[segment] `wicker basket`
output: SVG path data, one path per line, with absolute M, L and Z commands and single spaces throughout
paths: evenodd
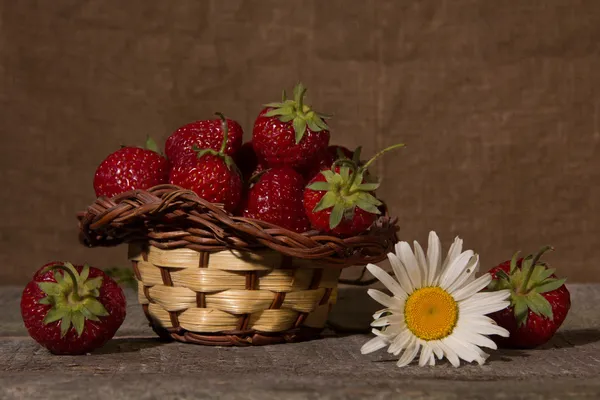
M 206 202 L 194 193 L 171 185 L 161 185 L 145 191 L 136 190 L 110 198 L 99 198 L 84 212 L 78 214 L 81 242 L 87 246 L 110 246 L 129 243 L 129 255 L 139 286 L 139 300 L 152 327 L 162 338 L 207 345 L 257 345 L 301 341 L 318 337 L 326 322 L 329 311 L 336 299 L 338 277 L 343 267 L 381 261 L 396 243 L 397 222 L 385 214 L 364 234 L 344 239 L 312 231 L 301 234 L 289 231 L 263 221 L 231 216 L 218 205 Z

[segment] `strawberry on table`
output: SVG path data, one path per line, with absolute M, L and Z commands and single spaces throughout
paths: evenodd
M 221 149 L 217 151 L 210 149 L 194 149 L 194 153 L 179 160 L 172 167 L 169 179 L 170 183 L 193 191 L 202 198 L 210 202 L 223 204 L 225 210 L 233 212 L 239 204 L 242 192 L 242 180 L 239 172 L 232 158 L 225 151 L 228 140 L 228 126 L 225 118 L 222 114 L 216 113 L 221 117 L 223 133 Z
M 329 128 L 324 120 L 329 117 L 317 112 L 303 102 L 307 90 L 301 83 L 294 88 L 294 100 L 287 100 L 284 92 L 282 102 L 266 104 L 266 108 L 260 113 L 254 124 L 252 142 L 257 155 L 266 161 L 270 167 L 285 166 L 296 168 L 301 168 L 312 164 L 318 156 L 326 149 L 330 137 Z
M 34 276 L 33 280 L 26 285 L 21 298 L 21 313 L 26 328 L 31 337 L 54 354 L 84 354 L 102 346 L 112 338 L 125 319 L 126 313 L 126 300 L 123 292 L 116 282 L 99 269 L 87 266 L 75 266 L 66 262 L 52 262 L 42 267 Z
M 165 145 L 165 153 L 169 160 L 174 163 L 189 156 L 195 156 L 193 148 L 210 149 L 217 151 L 221 150 L 224 134 L 223 121 L 219 118 L 208 120 L 201 120 L 190 123 L 179 128 L 173 133 L 168 138 Z M 223 153 L 233 157 L 242 145 L 243 131 L 239 123 L 231 119 L 227 119 L 228 138 Z
M 508 330 L 511 335 L 507 338 L 498 338 L 499 346 L 514 348 L 534 348 L 549 341 L 564 321 L 570 308 L 571 303 L 569 292 L 564 284 L 565 279 L 558 279 L 554 273 L 555 271 L 539 260 L 543 253 L 552 248 L 547 245 L 534 256 L 530 255 L 524 258 L 518 259 L 518 252 L 509 260 L 493 268 L 490 272 L 494 280 L 489 285 L 488 290 L 510 289 L 511 293 L 511 303 L 509 307 L 490 315 L 498 325 Z
M 97 197 L 105 196 L 112 197 L 118 194 L 132 190 L 139 189 L 146 189 L 167 182 L 169 173 L 169 163 L 167 159 L 161 155 L 155 142 L 149 137 L 146 144 L 146 149 L 137 147 L 124 147 L 110 154 L 98 167 L 95 173 L 93 185 Z
M 335 162 L 331 169 L 322 171 L 311 180 L 304 191 L 304 207 L 313 229 L 341 236 L 351 236 L 359 234 L 367 230 L 381 212 L 379 208 L 382 204 L 375 196 L 374 191 L 379 187 L 379 183 L 370 181 L 367 169 L 374 160 L 387 151 L 404 146 L 402 143 L 382 150 L 371 159 L 361 166 L 358 158 L 361 152 L 355 152 L 354 160 L 342 159 Z
M 259 176 L 257 182 L 249 189 L 243 209 L 243 216 L 249 218 L 265 221 L 299 233 L 309 230 L 310 224 L 305 214 L 302 202 L 302 195 L 305 183 L 304 179 L 300 174 L 290 167 L 270 168 Z

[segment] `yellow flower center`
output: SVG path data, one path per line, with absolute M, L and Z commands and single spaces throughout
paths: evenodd
M 406 324 L 409 330 L 416 336 L 423 340 L 439 340 L 451 334 L 455 326 L 458 319 L 458 308 L 457 303 L 449 293 L 439 287 L 425 287 L 415 291 L 407 298 L 404 311 Z

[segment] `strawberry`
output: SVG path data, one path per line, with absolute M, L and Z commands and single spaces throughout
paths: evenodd
M 174 163 L 189 156 L 195 156 L 196 154 L 193 149 L 194 146 L 198 148 L 219 151 L 222 146 L 224 133 L 222 120 L 219 118 L 208 120 L 201 120 L 190 123 L 179 128 L 173 133 L 168 138 L 165 145 L 165 152 L 170 161 Z M 239 150 L 242 144 L 243 131 L 238 122 L 227 118 L 228 138 L 223 153 L 232 156 Z
M 236 154 L 234 158 L 235 162 L 239 169 L 245 182 L 249 182 L 251 177 L 268 168 L 263 160 L 259 160 L 259 159 L 255 152 L 251 141 L 250 141 L 243 144 L 241 148 Z
M 335 162 L 330 170 L 323 170 L 311 180 L 305 189 L 303 199 L 306 213 L 314 229 L 344 237 L 356 235 L 365 231 L 371 226 L 381 212 L 379 208 L 382 204 L 374 195 L 374 191 L 379 187 L 379 182 L 372 182 L 367 170 L 368 166 L 378 157 L 389 150 L 404 146 L 403 144 L 398 144 L 381 151 L 363 165 L 359 166 L 359 151 L 355 152 L 354 160 L 342 159 Z
M 487 289 L 492 290 L 510 289 L 511 293 L 511 305 L 506 308 L 490 315 L 498 325 L 508 330 L 511 335 L 507 338 L 499 338 L 498 344 L 504 347 L 529 349 L 537 347 L 549 341 L 564 321 L 570 308 L 571 303 L 569 292 L 564 284 L 565 279 L 558 279 L 554 273 L 555 269 L 551 269 L 544 263 L 539 261 L 542 254 L 552 247 L 546 246 L 539 251 L 535 256 L 530 255 L 524 258 L 518 259 L 518 252 L 513 256 L 512 260 L 504 262 L 490 270 L 493 280 Z
M 95 173 L 93 185 L 97 197 L 105 196 L 112 197 L 121 193 L 136 189 L 147 189 L 154 186 L 168 182 L 169 167 L 169 163 L 166 158 L 159 154 L 158 148 L 155 142 L 149 137 L 146 144 L 146 149 L 135 147 L 124 147 L 110 154 L 98 167 Z
M 331 169 L 333 163 L 339 159 L 347 158 L 348 159 L 352 159 L 355 153 L 343 146 L 329 145 L 326 150 L 319 155 L 313 164 L 307 166 L 302 172 L 306 179 L 310 180 L 314 177 L 321 171 Z M 357 151 L 361 151 L 358 148 Z
M 113 337 L 125 319 L 126 313 L 126 301 L 123 291 L 116 282 L 99 269 L 87 266 L 74 266 L 67 262 L 52 262 L 42 267 L 24 289 L 21 300 L 21 313 L 26 328 L 31 337 L 54 354 L 84 354 L 102 346 Z
M 271 168 L 259 176 L 257 181 L 249 190 L 245 202 L 243 212 L 244 217 L 261 220 L 272 223 L 286 229 L 300 233 L 309 230 L 310 224 L 304 212 L 302 201 L 302 195 L 305 183 L 304 179 L 300 174 L 290 167 Z
M 329 117 L 314 111 L 303 102 L 306 90 L 302 84 L 298 84 L 294 89 L 294 100 L 287 100 L 284 92 L 282 102 L 266 104 L 266 108 L 260 113 L 254 124 L 252 142 L 257 155 L 266 161 L 269 167 L 288 166 L 295 168 L 302 168 L 314 163 L 316 157 L 326 149 L 330 138 L 329 128 L 324 120 Z
M 222 145 L 220 150 L 194 148 L 194 153 L 178 160 L 172 168 L 169 179 L 170 183 L 193 191 L 202 198 L 212 203 L 221 203 L 226 211 L 233 212 L 236 208 L 240 200 L 242 191 L 242 180 L 239 172 L 232 158 L 224 152 L 228 141 L 228 126 L 225 118 L 222 114 L 216 113 L 222 118 L 223 132 Z

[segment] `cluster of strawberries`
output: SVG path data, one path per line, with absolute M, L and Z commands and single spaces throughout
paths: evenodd
M 381 212 L 382 203 L 376 198 L 374 192 L 379 185 L 367 171 L 369 164 L 380 154 L 365 163 L 360 162 L 360 148 L 353 152 L 344 147 L 329 145 L 330 135 L 329 128 L 325 121 L 329 116 L 317 112 L 304 102 L 306 88 L 301 83 L 294 88 L 293 99 L 287 99 L 284 91 L 282 102 L 266 104 L 255 121 L 251 140 L 243 144 L 243 131 L 239 123 L 217 112 L 218 118 L 193 122 L 181 127 L 169 136 L 165 144 L 165 157 L 159 153 L 156 143 L 149 139 L 146 148 L 124 147 L 108 156 L 97 169 L 94 181 L 95 195 L 110 197 L 134 189 L 146 189 L 159 184 L 170 183 L 193 191 L 208 202 L 220 204 L 231 214 L 265 221 L 286 229 L 301 233 L 312 229 L 340 236 L 351 236 L 366 231 Z M 395 145 L 383 151 L 401 146 Z

